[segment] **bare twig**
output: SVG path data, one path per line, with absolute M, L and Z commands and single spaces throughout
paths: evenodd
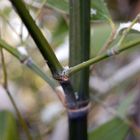
M 12 96 L 8 88 L 8 79 L 6 67 L 4 56 L 2 49 L 0 49 L 1 55 L 2 66 L 3 70 L 4 80 L 3 88 L 4 87 L 7 94 L 15 110 L 20 123 L 21 123 L 21 125 L 28 139 L 28 140 L 32 140 L 32 137 L 29 131 L 28 127 L 21 114 Z
M 138 58 L 126 66 L 122 68 L 115 72 L 115 74 L 106 80 L 104 80 L 98 77 L 94 77 L 90 79 L 90 87 L 100 93 L 104 94 L 108 92 L 116 86 L 123 82 L 123 81 L 132 77 L 138 73 L 139 71 L 140 73 L 140 57 L 138 57 Z

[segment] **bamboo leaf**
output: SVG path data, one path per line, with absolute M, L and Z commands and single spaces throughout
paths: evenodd
M 117 109 L 118 114 L 119 114 L 124 118 L 127 116 L 128 112 L 128 110 L 131 108 L 129 108 L 132 103 L 133 103 L 136 98 L 136 94 L 129 94 L 128 93 L 127 98 L 123 99 L 123 102 L 121 102 Z
M 0 140 L 19 140 L 19 136 L 18 133 L 15 119 L 12 114 L 13 113 L 11 113 L 7 111 L 3 111 L 1 112 L 0 113 Z
M 89 133 L 89 140 L 124 140 L 125 137 L 128 132 L 129 126 L 126 124 L 121 120 L 117 118 L 115 118 L 110 121 L 104 124 L 92 132 Z
M 91 0 L 91 19 L 94 20 L 107 20 L 108 18 L 112 18 L 111 17 L 108 10 L 107 6 L 104 0 Z
M 69 9 L 68 0 L 47 0 L 47 5 L 58 10 L 62 12 L 67 13 L 69 12 Z
M 61 17 L 60 17 L 56 26 L 52 34 L 52 40 L 53 44 L 52 42 L 53 46 L 58 46 L 63 43 L 64 43 L 64 39 L 65 40 L 68 33 L 68 26 L 65 20 Z
M 111 32 L 111 29 L 109 25 L 105 24 L 100 24 L 102 25 L 97 25 L 92 28 L 91 31 L 91 51 L 90 53 L 91 57 L 95 57 L 101 48 L 103 47 L 107 40 Z
M 91 20 L 108 20 L 108 18 L 111 18 L 109 11 L 106 4 L 104 0 L 91 0 Z M 47 3 L 48 6 L 52 8 L 57 9 L 57 10 L 67 14 L 69 13 L 69 5 L 68 0 L 48 0 Z

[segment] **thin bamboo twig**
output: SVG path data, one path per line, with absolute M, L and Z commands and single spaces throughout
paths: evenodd
M 20 123 L 28 139 L 28 140 L 32 140 L 32 136 L 31 135 L 28 127 L 21 114 L 12 96 L 8 88 L 8 79 L 6 67 L 5 62 L 4 55 L 2 49 L 0 49 L 1 55 L 2 66 L 3 70 L 4 80 L 4 84 L 3 85 L 8 96 L 15 110 Z
M 16 48 L 14 48 L 5 42 L 4 40 L 0 39 L 0 48 L 4 48 L 5 49 L 11 54 L 17 58 L 22 64 L 24 64 L 34 72 L 45 81 L 50 85 L 53 90 L 57 85 L 56 81 L 51 78 L 41 70 L 39 66 L 37 66 L 33 60 L 29 57 L 20 53 Z
M 91 65 L 99 62 L 110 57 L 114 55 L 117 55 L 122 52 L 131 48 L 135 47 L 135 46 L 140 44 L 140 39 L 136 39 L 132 41 L 131 41 L 126 44 L 122 45 L 122 47 L 115 49 L 117 48 L 113 48 L 108 51 L 104 54 L 98 56 L 94 58 L 89 59 L 89 60 L 79 64 L 75 66 L 71 67 L 66 71 L 65 72 L 66 75 L 71 75 L 81 70 L 82 69 Z
M 121 37 L 119 41 L 114 47 L 116 47 L 116 48 L 121 46 L 121 45 L 125 38 L 132 28 L 140 19 L 140 12 L 132 22 L 129 27 L 125 30 L 123 32 Z

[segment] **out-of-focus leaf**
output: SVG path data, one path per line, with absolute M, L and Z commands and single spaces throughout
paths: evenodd
M 104 0 L 91 0 L 91 19 L 94 20 L 107 20 L 107 18 L 111 18 L 111 17 L 108 10 L 107 6 Z
M 126 135 L 127 135 L 129 128 L 127 124 L 126 124 L 121 120 L 117 118 L 115 118 L 110 121 L 104 124 L 92 132 L 89 133 L 89 140 L 124 140 Z
M 91 57 L 95 57 L 93 56 L 97 55 L 98 51 L 102 48 L 108 39 L 109 35 L 110 37 L 111 30 L 110 26 L 106 24 L 101 24 L 93 26 L 93 28 L 91 28 L 91 55 L 90 53 Z M 123 42 L 122 45 L 124 45 L 133 41 L 133 42 L 139 38 L 140 36 L 140 32 L 139 32 L 132 30 L 131 30 L 126 37 Z M 110 47 L 116 46 L 114 45 L 117 44 L 122 34 L 118 34 L 117 38 L 114 40 Z M 130 50 L 135 49 L 137 48 L 131 48 L 133 49 L 129 50 L 126 52 L 132 51 Z
M 94 20 L 107 20 L 107 18 L 111 18 L 111 17 L 108 10 L 107 6 L 104 0 L 91 0 L 91 19 Z M 69 11 L 69 4 L 68 0 L 47 0 L 47 2 L 48 6 L 49 6 L 60 11 L 64 13 L 67 13 L 68 15 Z
M 64 42 L 65 38 L 67 35 L 68 31 L 68 27 L 66 22 L 61 16 L 57 25 L 52 34 L 52 40 L 53 38 L 52 42 L 53 46 L 57 46 Z
M 117 110 L 118 114 L 120 114 L 124 119 L 126 117 L 129 107 L 133 102 L 135 100 L 136 96 L 136 94 L 131 94 L 127 95 L 128 96 L 124 99 L 123 100 L 123 101 L 119 106 Z
M 12 8 L 10 7 L 5 7 L 1 12 L 0 10 L 0 15 L 7 16 L 7 18 L 10 14 L 12 10 Z
M 13 113 L 11 113 L 7 111 L 3 111 L 1 112 L 0 113 L 0 140 L 19 140 L 19 136 L 17 130 L 16 122 L 12 114 Z
M 60 11 L 66 13 L 68 13 L 69 9 L 68 0 L 47 0 L 47 5 Z
M 110 29 L 109 25 L 105 24 L 102 24 L 98 25 L 93 26 L 92 30 L 91 28 L 91 50 L 90 48 L 91 52 L 91 57 L 94 57 L 98 52 L 104 45 L 108 38 L 111 32 L 111 27 Z

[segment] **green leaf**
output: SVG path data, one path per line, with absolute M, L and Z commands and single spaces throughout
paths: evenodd
M 100 49 L 103 47 L 107 40 L 110 35 L 111 31 L 111 29 L 109 25 L 105 24 L 101 24 L 93 26 L 93 28 L 91 30 L 91 46 L 90 51 L 91 49 L 91 55 L 90 53 L 91 57 L 92 57 L 96 56 Z
M 56 47 L 63 43 L 66 38 L 66 37 L 68 34 L 68 26 L 65 20 L 61 17 L 60 17 L 58 22 L 52 34 L 52 44 L 55 48 Z
M 110 121 L 104 124 L 92 132 L 89 133 L 89 140 L 124 140 L 126 135 L 127 135 L 129 128 L 127 124 L 126 124 L 121 120 L 117 118 L 115 118 Z
M 104 0 L 91 0 L 91 19 L 94 20 L 107 20 L 108 18 L 112 18 L 111 17 L 108 10 L 107 6 Z
M 17 130 L 16 122 L 14 117 L 13 117 L 12 113 L 11 113 L 7 111 L 4 111 L 0 112 L 0 140 L 19 140 L 19 136 Z
M 69 9 L 68 0 L 47 0 L 47 5 L 53 8 L 62 12 L 67 13 L 69 12 Z
M 120 104 L 118 108 L 117 109 L 118 114 L 120 114 L 124 119 L 126 117 L 128 112 L 129 106 L 133 103 L 136 98 L 136 94 L 130 94 L 132 93 L 128 94 L 126 98 L 124 99 L 123 100 Z
M 91 20 L 108 20 L 108 18 L 111 18 L 109 11 L 106 4 L 104 0 L 91 0 Z M 50 7 L 62 12 L 68 14 L 69 12 L 69 4 L 68 0 L 47 0 L 47 5 L 50 6 Z

